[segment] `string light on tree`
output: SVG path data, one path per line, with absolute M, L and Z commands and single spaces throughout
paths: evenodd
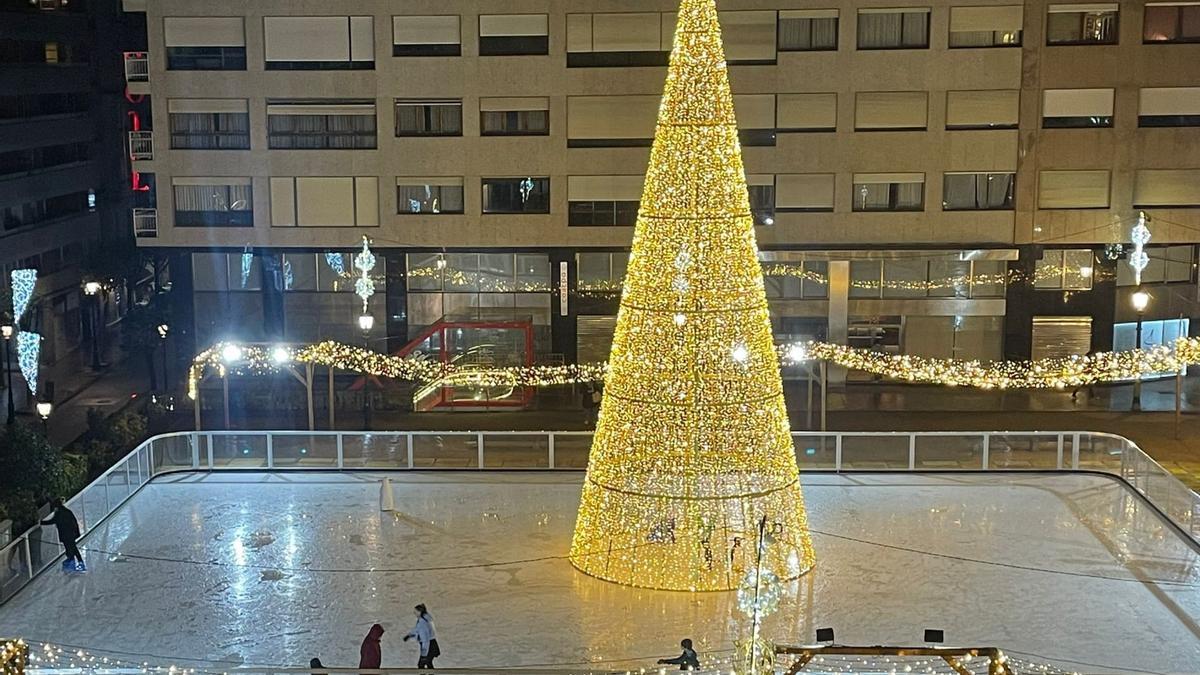
M 755 553 L 740 542 L 754 541 L 760 516 L 769 512 L 781 528 L 762 565 L 780 577 L 792 578 L 810 569 L 814 560 L 774 348 L 715 0 L 681 0 L 671 56 L 621 300 L 606 385 L 571 549 L 572 564 L 588 574 L 627 585 L 674 590 L 735 590 Z M 802 562 L 789 568 L 788 557 Z

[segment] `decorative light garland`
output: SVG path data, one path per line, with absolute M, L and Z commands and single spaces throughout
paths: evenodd
M 17 335 L 17 352 L 19 368 L 31 393 L 36 396 L 38 388 L 40 346 L 41 338 L 40 334 L 21 330 Z
M 373 270 L 376 264 L 376 258 L 369 247 L 369 239 L 363 235 L 362 242 L 362 249 L 354 258 L 354 266 L 361 272 L 355 283 L 355 292 L 362 300 L 364 313 L 368 312 L 368 302 L 375 292 L 375 284 L 369 273 Z
M 19 323 L 33 295 L 38 275 L 37 269 L 14 269 L 10 275 L 12 294 L 13 322 Z
M 0 675 L 24 675 L 28 657 L 28 645 L 20 638 L 4 641 L 0 646 Z
M 1129 257 L 1128 261 L 1134 272 L 1135 280 L 1135 285 L 1140 285 L 1142 272 L 1148 266 L 1149 257 L 1145 250 L 1145 245 L 1151 240 L 1151 233 L 1146 224 L 1148 219 L 1144 211 L 1140 211 L 1136 223 L 1131 231 L 1131 239 L 1134 248 Z
M 813 360 L 904 382 L 989 389 L 1046 389 L 1082 386 L 1175 372 L 1200 363 L 1200 338 L 1179 338 L 1170 346 L 1032 361 L 984 361 L 929 358 L 890 354 L 821 342 L 796 342 L 775 347 L 783 366 L 793 366 Z M 478 368 L 379 353 L 330 340 L 314 345 L 289 347 L 219 343 L 197 355 L 189 371 L 189 395 L 194 399 L 201 379 L 212 370 L 222 377 L 230 375 L 268 375 L 293 362 L 325 366 L 364 375 L 448 386 L 510 387 L 541 387 L 604 382 L 609 367 L 604 363 Z

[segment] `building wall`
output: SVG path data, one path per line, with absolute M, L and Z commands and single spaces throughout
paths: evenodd
M 672 12 L 676 2 L 651 0 L 635 7 L 613 0 L 559 3 L 542 0 L 509 0 L 484 6 L 463 0 L 403 4 L 369 1 L 262 0 L 258 2 L 149 0 L 145 4 L 150 81 L 130 86 L 149 95 L 155 128 L 155 157 L 135 164 L 157 185 L 157 236 L 140 238 L 140 245 L 185 250 L 349 250 L 366 235 L 391 258 L 418 250 L 537 251 L 551 255 L 556 279 L 559 261 L 571 264 L 571 284 L 577 274 L 571 252 L 628 248 L 633 228 L 569 226 L 567 185 L 571 176 L 641 175 L 648 159 L 648 147 L 569 147 L 570 102 L 584 96 L 656 97 L 661 91 L 664 67 L 567 67 L 569 13 Z M 1121 2 L 1117 45 L 1047 46 L 1047 2 L 1023 2 L 1022 47 L 950 48 L 952 8 L 1004 5 L 973 0 L 940 0 L 916 4 L 929 9 L 927 49 L 857 49 L 858 12 L 892 7 L 881 0 L 839 1 L 838 49 L 831 51 L 778 51 L 750 66 L 731 59 L 731 80 L 735 96 L 834 93 L 837 99 L 835 131 L 799 132 L 778 128 L 773 147 L 743 146 L 748 175 L 834 174 L 832 211 L 774 212 L 773 224 L 758 228 L 759 244 L 768 251 L 808 251 L 820 259 L 861 260 L 890 255 L 969 260 L 981 249 L 1011 263 L 1013 272 L 1034 268 L 1044 250 L 1097 247 L 1126 239 L 1135 216 L 1133 186 L 1138 169 L 1200 169 L 1200 136 L 1193 127 L 1139 128 L 1139 88 L 1195 86 L 1200 80 L 1200 44 L 1141 44 L 1143 3 Z M 848 318 L 824 327 L 826 336 L 854 338 L 854 318 L 904 326 L 907 316 L 941 317 L 912 326 L 914 336 L 964 317 L 998 317 L 983 330 L 1010 335 L 1009 356 L 1029 355 L 1021 329 L 1032 316 L 1028 308 L 1010 316 L 1008 329 L 1002 328 L 1005 305 L 1035 297 L 1019 292 L 997 297 L 855 298 L 852 281 L 827 298 L 778 299 L 779 312 L 801 321 L 827 317 L 831 303 L 844 308 Z M 374 68 L 362 70 L 267 70 L 264 61 L 264 17 L 322 15 L 373 16 Z M 376 150 L 269 150 L 267 140 L 268 99 L 356 98 L 376 103 Z M 378 226 L 272 227 L 271 177 L 372 177 L 378 180 Z M 188 71 L 167 69 L 165 17 L 244 17 L 245 70 Z M 249 117 L 249 150 L 172 150 L 167 129 L 172 99 L 245 99 Z M 253 189 L 253 227 L 181 227 L 174 222 L 174 178 L 223 176 L 249 178 Z M 480 13 L 547 14 L 548 55 L 479 56 L 478 28 Z M 397 15 L 458 15 L 461 19 L 461 57 L 392 57 L 392 16 Z M 943 211 L 943 176 L 949 172 L 1014 172 L 1015 205 L 1007 210 Z M 1044 89 L 1114 89 L 1112 128 L 1043 128 Z M 480 134 L 480 100 L 491 97 L 546 97 L 549 105 L 549 134 L 542 136 L 485 137 Z M 949 91 L 1019 91 L 1017 128 L 946 129 Z M 923 92 L 927 99 L 925 128 L 918 130 L 856 130 L 856 99 L 875 92 Z M 503 176 L 547 176 L 550 180 L 549 214 L 482 214 L 480 179 Z M 397 99 L 462 99 L 462 136 L 398 139 L 393 101 Z M 397 176 L 450 176 L 464 179 L 463 214 L 402 215 L 394 185 Z M 924 206 L 916 211 L 859 212 L 853 176 L 863 174 L 923 174 Z M 1043 208 L 1043 171 L 1100 170 L 1111 173 L 1105 206 L 1084 208 Z M 1150 208 L 1155 243 L 1200 242 L 1200 210 L 1187 208 Z M 1095 307 L 1109 307 L 1094 330 L 1111 332 L 1112 285 L 1103 283 L 1062 296 L 1070 311 L 1040 302 L 1030 305 L 1067 314 L 1093 313 Z M 750 12 L 804 9 L 800 0 L 725 0 L 726 33 Z M 554 351 L 565 354 L 579 323 L 554 319 Z M 570 314 L 602 316 L 611 309 L 587 298 L 572 301 Z M 387 307 L 403 307 L 398 290 L 389 281 Z M 390 309 L 389 329 L 413 330 Z

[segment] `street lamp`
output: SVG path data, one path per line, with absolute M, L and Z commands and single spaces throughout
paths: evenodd
M 89 320 L 91 327 L 91 339 L 92 345 L 91 366 L 93 370 L 99 370 L 101 366 L 100 357 L 100 331 L 98 315 L 98 308 L 100 300 L 99 293 L 102 287 L 98 281 L 90 281 L 83 284 L 84 294 L 89 298 Z
M 42 419 L 44 435 L 48 438 L 48 419 L 52 412 L 53 404 L 51 400 L 41 400 L 36 403 L 36 410 L 38 414 Z
M 358 323 L 363 335 L 364 350 L 369 349 L 369 337 L 375 321 L 372 314 L 366 312 L 358 317 Z M 362 395 L 363 399 L 363 409 L 364 431 L 370 430 L 370 411 L 368 395 L 368 377 L 364 372 L 363 379 Z
M 1131 295 L 1131 303 L 1137 315 L 1134 350 L 1140 350 L 1142 345 L 1143 318 L 1151 298 L 1149 294 L 1143 290 L 1139 289 Z M 1139 371 L 1135 376 L 1132 401 L 1132 411 L 1141 411 L 1141 386 L 1142 375 Z
M 164 391 L 169 391 L 169 372 L 168 368 L 167 339 L 170 328 L 168 324 L 163 323 L 156 326 L 162 348 L 163 384 Z
M 15 332 L 15 327 L 12 325 L 4 325 L 0 327 L 0 334 L 4 341 L 4 368 L 6 373 L 7 401 L 7 413 L 6 424 L 10 425 L 15 422 L 15 410 L 12 380 L 11 359 L 11 349 L 10 344 Z

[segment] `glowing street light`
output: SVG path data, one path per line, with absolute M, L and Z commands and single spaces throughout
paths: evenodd
M 228 344 L 223 347 L 222 352 L 222 359 L 225 363 L 230 364 L 241 361 L 244 355 L 242 348 L 235 344 Z
M 1137 314 L 1134 349 L 1139 350 L 1142 346 L 1142 332 L 1144 315 L 1151 299 L 1150 295 L 1140 288 L 1131 295 L 1131 303 Z M 1135 376 L 1131 409 L 1135 411 L 1141 410 L 1141 385 L 1142 377 L 1140 373 Z
M 291 362 L 292 358 L 291 351 L 285 347 L 280 346 L 274 348 L 271 354 L 271 358 L 274 363 L 278 365 L 283 365 Z
M 90 296 L 94 296 L 98 294 L 102 287 L 100 283 L 96 281 L 90 281 L 85 283 L 83 287 L 85 294 Z
M 359 328 L 365 333 L 372 330 L 375 322 L 373 315 L 368 313 L 358 316 L 358 322 Z

